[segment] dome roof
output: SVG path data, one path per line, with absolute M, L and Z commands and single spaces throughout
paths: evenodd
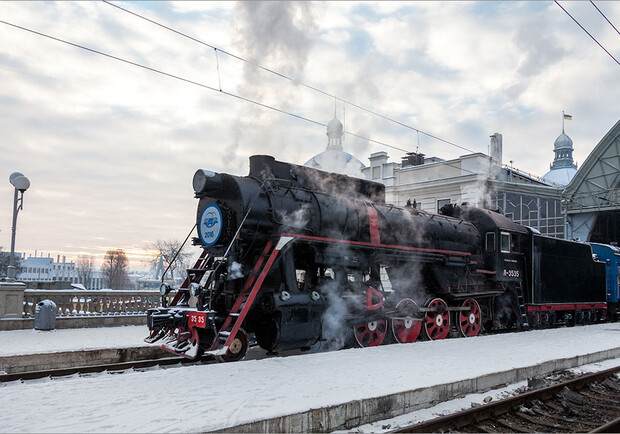
M 551 170 L 544 175 L 543 179 L 550 182 L 554 184 L 565 185 L 569 184 L 572 179 L 575 175 L 578 170 L 573 167 L 562 167 L 564 168 L 555 169 Z
M 333 137 L 338 138 L 342 136 L 343 134 L 344 128 L 342 123 L 336 118 L 334 118 L 328 123 L 327 128 L 327 133 L 328 137 Z
M 362 162 L 352 155 L 346 152 L 338 150 L 326 150 L 313 157 L 304 164 L 304 166 L 330 172 L 333 172 L 355 177 L 362 178 L 363 176 L 361 170 L 366 167 Z
M 568 148 L 572 149 L 573 147 L 573 142 L 571 138 L 563 132 L 562 133 L 555 141 L 554 144 L 554 149 L 564 148 Z

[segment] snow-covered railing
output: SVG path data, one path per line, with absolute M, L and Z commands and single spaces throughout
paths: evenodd
M 43 300 L 51 300 L 57 305 L 56 317 L 94 316 L 131 315 L 145 314 L 149 308 L 160 306 L 161 298 L 159 290 L 80 290 L 76 289 L 66 290 L 38 290 L 26 289 L 24 293 L 22 318 L 34 318 L 37 303 Z

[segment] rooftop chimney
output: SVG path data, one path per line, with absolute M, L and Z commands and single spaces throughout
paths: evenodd
M 414 152 L 410 152 L 405 155 L 402 159 L 401 167 L 415 166 L 419 166 L 424 164 L 424 158 L 425 154 Z
M 502 166 L 502 136 L 500 133 L 496 133 L 490 136 L 491 139 L 490 144 L 490 150 L 489 154 L 493 163 L 498 166 Z

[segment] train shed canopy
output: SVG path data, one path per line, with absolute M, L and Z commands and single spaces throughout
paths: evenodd
M 562 194 L 564 203 L 567 208 L 567 213 L 572 218 L 573 237 L 586 241 L 607 243 L 620 241 L 620 119 L 602 139 L 590 154 Z

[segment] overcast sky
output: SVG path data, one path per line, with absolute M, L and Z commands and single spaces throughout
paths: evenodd
M 103 2 L 20 2 L 1 3 L 0 20 L 114 56 L 194 82 L 183 81 L 0 23 L 0 200 L 0 247 L 10 249 L 13 190 L 7 179 L 14 170 L 24 173 L 31 181 L 18 222 L 16 251 L 68 256 L 93 253 L 99 260 L 108 248 L 123 248 L 130 256 L 132 269 L 138 269 L 147 244 L 156 240 L 184 239 L 195 222 L 196 205 L 190 180 L 198 168 L 247 176 L 249 155 L 268 154 L 300 165 L 326 148 L 325 127 L 336 111 L 348 132 L 401 149 L 416 150 L 448 160 L 468 152 L 334 99 L 331 95 L 474 151 L 487 153 L 490 134 L 503 133 L 503 162 L 542 177 L 553 159 L 553 142 L 561 132 L 563 110 L 574 118 L 566 123 L 566 132 L 574 140 L 574 157 L 580 164 L 620 117 L 620 67 L 555 2 L 301 2 L 207 2 L 117 2 L 121 6 L 197 40 L 192 40 Z M 620 36 L 590 2 L 562 2 L 563 6 L 615 57 L 620 60 Z M 371 152 L 388 151 L 392 161 L 400 161 L 403 152 L 359 137 L 347 136 L 343 147 L 367 164 Z M 620 2 L 594 2 L 610 21 L 620 29 Z M 300 116 L 290 116 L 220 92 L 226 92 Z M 253 66 L 259 64 L 293 79 L 288 80 Z

